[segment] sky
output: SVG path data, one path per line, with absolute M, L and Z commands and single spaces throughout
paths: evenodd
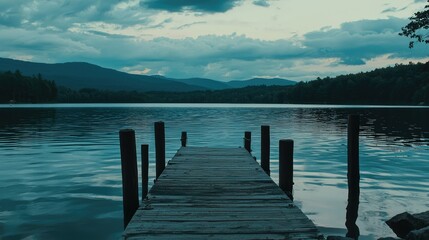
M 216 0 L 72 0 L 0 0 L 0 57 L 45 63 L 86 62 L 135 74 L 158 75 L 175 78 L 189 78 L 194 77 L 209 78 L 223 81 L 249 79 L 255 77 L 278 77 L 299 81 L 306 81 L 329 76 L 360 72 L 402 63 L 429 61 L 429 45 L 418 44 L 412 49 L 408 48 L 409 39 L 398 35 L 402 27 L 406 25 L 413 13 L 424 8 L 427 0 Z

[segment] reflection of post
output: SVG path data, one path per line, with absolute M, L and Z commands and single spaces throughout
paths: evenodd
M 356 222 L 358 215 L 359 198 L 360 192 L 359 182 L 360 178 L 359 167 L 359 115 L 350 115 L 348 121 L 348 172 L 347 176 L 348 180 L 348 202 L 346 216 L 346 226 L 348 231 L 346 236 L 356 239 L 359 237 L 359 228 L 356 224 Z

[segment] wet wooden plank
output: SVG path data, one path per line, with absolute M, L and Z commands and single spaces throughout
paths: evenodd
M 123 234 L 123 239 L 288 239 L 318 239 L 318 231 L 312 222 L 292 202 L 260 167 L 246 150 L 239 148 L 206 148 L 182 147 L 167 166 L 150 191 L 146 199 L 142 201 L 141 205 Z

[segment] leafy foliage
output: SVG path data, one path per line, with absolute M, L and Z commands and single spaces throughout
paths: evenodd
M 418 42 L 423 42 L 427 44 L 429 43 L 429 38 L 428 40 L 429 35 L 428 31 L 429 27 L 429 5 L 426 5 L 423 11 L 416 12 L 410 19 L 411 21 L 406 26 L 402 28 L 402 32 L 398 34 L 408 37 L 414 39 Z M 415 41 L 410 41 L 409 46 L 411 48 L 413 48 Z

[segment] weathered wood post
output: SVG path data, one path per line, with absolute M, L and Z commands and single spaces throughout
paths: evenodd
M 142 200 L 145 199 L 148 193 L 148 179 L 149 159 L 149 145 L 147 144 L 142 144 L 141 147 L 141 162 L 142 182 Z
M 279 186 L 288 196 L 292 201 L 293 199 L 293 148 L 294 144 L 293 140 L 289 139 L 283 139 L 279 141 Z
M 264 171 L 269 175 L 270 175 L 270 126 L 264 125 L 262 126 L 261 127 L 261 166 Z
M 186 131 L 182 131 L 181 136 L 181 145 L 182 147 L 186 147 L 187 143 L 187 133 Z
M 348 201 L 346 215 L 346 226 L 348 231 L 346 235 L 355 239 L 359 236 L 359 229 L 356 222 L 358 215 L 358 210 L 360 190 L 359 182 L 360 182 L 359 155 L 359 115 L 349 115 L 348 120 L 348 145 L 347 143 L 348 151 L 348 171 L 347 175 L 348 183 Z
M 245 131 L 244 140 L 244 147 L 250 154 L 251 150 L 251 132 L 249 131 Z
M 124 230 L 128 224 L 139 206 L 138 185 L 137 157 L 136 152 L 135 132 L 131 129 L 123 129 L 119 131 L 120 142 L 121 164 L 122 174 L 123 206 L 124 226 Z
M 164 122 L 160 121 L 159 122 L 155 122 L 155 139 L 156 159 L 156 179 L 159 177 L 165 168 L 165 133 Z

